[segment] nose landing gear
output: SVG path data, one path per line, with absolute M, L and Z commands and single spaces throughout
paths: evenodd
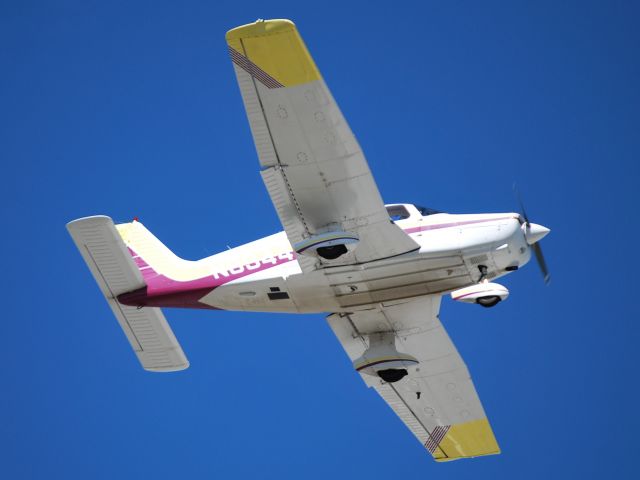
M 488 267 L 485 265 L 479 265 L 478 267 L 480 274 L 477 284 L 451 292 L 451 299 L 465 303 L 474 303 L 482 306 L 486 308 L 492 307 L 496 305 L 501 301 L 506 299 L 509 294 L 508 289 L 500 284 L 488 282 Z

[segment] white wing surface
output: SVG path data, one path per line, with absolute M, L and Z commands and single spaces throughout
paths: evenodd
M 380 378 L 365 374 L 361 376 L 369 386 L 374 388 L 437 461 L 444 461 L 500 453 L 499 448 L 476 392 L 468 371 L 464 363 L 440 322 L 438 317 L 440 296 L 430 296 L 412 301 L 351 314 L 333 314 L 328 317 L 328 322 L 352 361 L 361 356 L 367 348 L 368 333 L 395 331 L 397 351 L 417 357 L 419 364 L 409 370 L 409 374 L 395 383 L 385 383 Z
M 139 308 L 122 305 L 117 300 L 118 295 L 145 287 L 145 283 L 142 276 L 110 218 L 105 216 L 95 216 L 80 219 L 69 223 L 67 228 L 87 265 L 94 277 L 144 369 L 152 371 L 163 372 L 181 370 L 188 367 L 189 363 L 165 318 L 160 308 L 149 307 Z
M 315 235 L 338 230 L 356 234 L 361 239 L 355 251 L 331 263 L 360 263 L 405 253 L 417 249 L 419 245 L 390 221 L 379 192 L 360 147 L 321 76 L 294 24 L 287 20 L 267 20 L 235 28 L 227 33 L 226 37 L 261 166 L 263 179 L 292 246 Z

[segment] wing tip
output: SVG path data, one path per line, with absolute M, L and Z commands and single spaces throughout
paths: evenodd
M 153 367 L 153 366 L 143 366 L 144 370 L 151 372 L 158 373 L 165 373 L 182 371 L 187 369 L 191 366 L 188 360 L 183 363 L 177 364 L 176 365 L 164 366 Z
M 479 419 L 452 425 L 445 436 L 438 444 L 438 448 L 442 455 L 434 455 L 434 459 L 439 462 L 443 462 L 466 458 L 472 458 L 491 455 L 496 455 L 501 453 L 500 449 L 487 418 L 485 417 Z
M 94 225 L 101 225 L 108 224 L 113 222 L 109 216 L 103 215 L 93 215 L 72 220 L 67 223 L 66 226 L 69 231 L 79 226 Z
M 458 460 L 465 459 L 469 459 L 488 456 L 497 455 L 501 454 L 501 450 L 499 448 L 494 451 L 489 451 L 472 455 L 464 455 L 449 457 L 437 457 L 439 458 L 434 457 L 434 460 L 439 463 L 445 463 Z
M 257 20 L 256 22 L 236 27 L 228 31 L 225 36 L 227 42 L 241 38 L 254 37 L 288 31 L 295 30 L 295 25 L 291 20 L 285 19 L 272 19 L 268 20 Z

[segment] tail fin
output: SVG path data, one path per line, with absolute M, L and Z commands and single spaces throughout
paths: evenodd
M 144 369 L 162 372 L 182 370 L 188 367 L 189 363 L 160 308 L 139 308 L 122 305 L 117 300 L 118 295 L 145 287 L 144 269 L 140 268 L 128 251 L 123 238 L 128 233 L 135 232 L 137 222 L 115 226 L 111 218 L 104 216 L 94 216 L 75 220 L 67 224 L 67 228 L 82 256 L 98 284 Z M 142 227 L 150 236 L 142 235 L 148 244 L 145 249 L 152 253 L 155 261 L 167 262 L 175 267 L 177 263 L 183 262 L 147 230 Z
M 114 225 L 129 251 L 141 273 L 146 285 L 152 289 L 156 286 L 153 282 L 157 282 L 161 285 L 166 283 L 165 278 L 175 282 L 188 282 L 210 276 L 210 262 L 185 260 L 177 256 L 167 247 L 150 231 L 141 223 L 137 221 Z

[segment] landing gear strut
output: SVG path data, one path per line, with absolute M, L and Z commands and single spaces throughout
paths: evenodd
M 486 282 L 488 274 L 488 267 L 485 265 L 478 265 L 478 268 L 480 272 L 480 276 L 477 283 L 481 283 Z

